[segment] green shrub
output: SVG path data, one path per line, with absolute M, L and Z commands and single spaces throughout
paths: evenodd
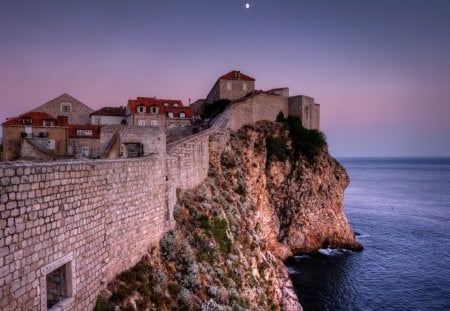
M 281 122 L 282 124 L 285 120 L 285 117 L 283 112 L 281 111 L 280 111 L 277 116 L 276 118 L 276 122 Z
M 292 141 L 296 157 L 300 154 L 302 154 L 306 156 L 310 162 L 314 162 L 315 158 L 326 145 L 326 140 L 325 135 L 321 132 L 317 130 L 313 129 L 307 129 L 303 127 L 300 119 L 297 117 L 288 116 L 287 120 L 287 124 L 289 128 Z
M 228 237 L 227 234 L 228 225 L 226 220 L 222 218 L 218 217 L 214 217 L 212 220 L 211 225 L 211 231 L 217 243 L 222 254 L 226 254 L 230 252 L 231 242 Z
M 267 167 L 271 162 L 273 160 L 275 160 L 283 162 L 287 159 L 290 153 L 285 137 L 278 137 L 268 136 L 266 139 L 266 147 L 267 151 L 266 164 Z
M 97 297 L 96 303 L 94 307 L 94 311 L 109 311 L 114 309 L 114 307 L 112 303 L 106 298 L 100 295 L 100 296 Z

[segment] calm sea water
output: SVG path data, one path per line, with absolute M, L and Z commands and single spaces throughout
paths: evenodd
M 305 311 L 314 310 L 450 310 L 450 159 L 429 159 L 425 158 L 389 159 L 380 158 L 376 159 L 339 159 L 350 175 L 351 182 L 345 193 L 345 205 L 346 213 L 353 229 L 359 234 L 358 239 L 366 248 L 360 253 L 341 250 L 323 250 L 316 256 L 297 256 L 286 263 L 293 282 Z

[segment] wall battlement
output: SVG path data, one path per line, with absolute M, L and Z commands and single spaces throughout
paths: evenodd
M 174 226 L 173 208 L 177 200 L 176 191 L 195 187 L 207 177 L 210 160 L 216 162 L 228 139 L 230 130 L 234 131 L 246 124 L 251 124 L 261 120 L 275 120 L 278 113 L 289 114 L 289 105 L 286 97 L 262 93 L 233 104 L 219 116 L 208 130 L 168 144 L 165 151 L 143 158 L 116 160 L 76 161 L 61 161 L 41 163 L 15 162 L 0 164 L 0 280 L 0 310 L 47 310 L 47 289 L 59 285 L 52 279 L 64 279 L 64 292 L 59 306 L 63 310 L 91 310 L 101 289 L 117 274 L 131 267 L 140 260 L 152 243 L 157 243 L 162 235 Z M 65 277 L 56 278 L 52 271 L 56 271 Z

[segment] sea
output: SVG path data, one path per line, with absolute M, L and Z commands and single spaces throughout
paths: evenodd
M 305 311 L 336 310 L 450 310 L 450 158 L 343 158 L 338 160 L 346 168 L 351 180 L 349 187 L 345 190 L 345 211 L 353 230 L 364 247 L 363 252 L 354 252 L 342 249 L 323 249 L 312 255 L 299 255 L 285 262 L 300 301 Z

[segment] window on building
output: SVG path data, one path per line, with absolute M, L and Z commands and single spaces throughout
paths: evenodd
M 126 145 L 127 157 L 129 158 L 142 157 L 144 153 L 143 143 L 127 143 Z
M 91 136 L 93 135 L 93 131 L 91 130 L 81 129 L 77 129 L 77 136 Z
M 179 117 L 181 118 L 185 118 L 186 117 L 184 112 L 180 112 Z
M 145 106 L 140 105 L 140 106 L 137 107 L 137 112 L 140 113 L 145 113 L 146 111 L 146 110 Z
M 22 120 L 22 124 L 27 125 L 32 125 L 33 121 L 31 118 L 23 118 Z
M 180 105 L 177 103 L 173 103 L 173 107 L 178 107 Z
M 90 150 L 89 146 L 82 146 L 81 149 L 81 155 L 84 157 L 89 157 L 90 155 Z
M 138 120 L 138 126 L 145 126 L 145 120 Z
M 156 106 L 152 106 L 151 109 L 151 113 L 153 114 L 157 114 L 158 112 L 158 107 Z
M 167 114 L 168 118 L 173 118 L 174 117 L 174 113 L 172 112 L 168 112 Z
M 61 112 L 71 112 L 71 103 L 61 103 Z
M 247 91 L 247 86 L 244 82 L 242 85 L 242 89 L 243 91 Z
M 164 107 L 168 107 L 169 106 L 169 102 L 168 104 L 167 102 L 163 104 Z
M 159 124 L 157 120 L 151 120 L 151 126 L 158 126 Z
M 53 120 L 43 120 L 43 126 L 55 126 L 55 121 Z
M 232 85 L 231 81 L 229 83 L 228 81 L 226 85 L 227 89 L 228 90 L 232 90 Z

